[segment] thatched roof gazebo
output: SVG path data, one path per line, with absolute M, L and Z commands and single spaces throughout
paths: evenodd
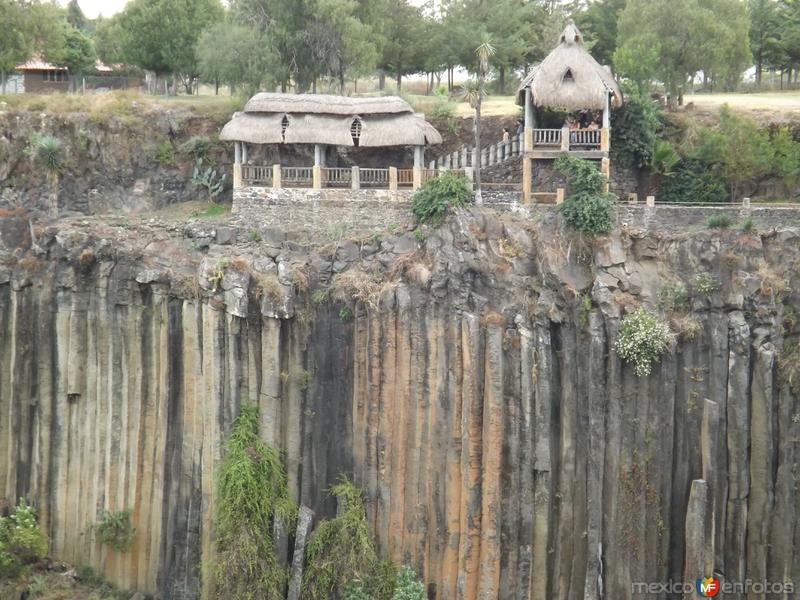
M 530 72 L 520 85 L 517 94 L 517 105 L 526 106 L 526 95 L 530 93 L 532 105 L 537 107 L 563 109 L 574 111 L 586 109 L 607 111 L 610 106 L 620 106 L 623 99 L 620 89 L 609 70 L 597 62 L 585 48 L 583 36 L 571 19 L 561 34 L 559 45 L 550 52 L 545 59 Z
M 248 101 L 242 112 L 237 112 L 223 128 L 219 138 L 223 141 L 233 141 L 236 145 L 236 166 L 247 162 L 247 144 L 314 145 L 314 166 L 310 167 L 316 179 L 325 165 L 325 148 L 330 146 L 343 147 L 414 147 L 414 169 L 422 169 L 426 145 L 441 144 L 442 139 L 437 130 L 431 125 L 406 102 L 398 97 L 355 98 L 330 95 L 259 93 Z M 340 174 L 334 169 L 326 169 L 324 175 L 334 177 Z M 235 167 L 234 180 L 241 169 Z
M 610 70 L 598 63 L 585 48 L 583 35 L 571 19 L 559 37 L 559 43 L 539 65 L 535 66 L 522 82 L 517 92 L 517 104 L 525 107 L 524 154 L 523 161 L 523 188 L 526 199 L 530 199 L 533 167 L 533 159 L 552 159 L 565 152 L 589 159 L 600 159 L 601 169 L 608 179 L 610 172 L 609 152 L 610 148 L 610 110 L 612 106 L 620 106 L 623 101 L 623 96 Z M 578 125 L 573 119 L 558 129 L 541 129 L 536 127 L 535 108 L 563 110 L 571 112 L 584 111 L 602 112 L 602 126 L 593 120 L 591 124 Z

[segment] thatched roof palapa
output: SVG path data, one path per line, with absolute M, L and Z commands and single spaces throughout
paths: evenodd
M 582 34 L 571 19 L 561 34 L 559 45 L 549 53 L 547 57 L 528 74 L 519 87 L 517 94 L 517 104 L 524 105 L 525 89 L 530 87 L 534 105 L 538 107 L 559 108 L 570 110 L 579 110 L 583 109 L 602 110 L 605 106 L 605 95 L 611 93 L 611 106 L 620 106 L 623 100 L 622 94 L 610 71 L 598 63 L 585 48 Z
M 243 112 L 235 113 L 231 121 L 225 125 L 220 135 L 220 140 L 264 144 L 290 143 L 295 144 L 320 144 L 340 146 L 355 146 L 351 133 L 351 127 L 355 118 L 361 121 L 361 132 L 358 145 L 362 147 L 396 146 L 438 144 L 442 142 L 440 134 L 420 115 L 414 113 L 410 105 L 398 97 L 353 98 L 327 95 L 259 93 L 248 101 Z

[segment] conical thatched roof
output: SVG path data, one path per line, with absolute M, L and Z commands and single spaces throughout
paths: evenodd
M 355 146 L 350 130 L 354 120 L 358 119 L 362 123 L 358 146 L 369 147 L 438 144 L 442 142 L 440 134 L 420 115 L 414 113 L 410 105 L 399 97 L 352 98 L 327 95 L 261 93 L 248 100 L 243 112 L 235 113 L 232 120 L 226 124 L 220 135 L 220 140 L 264 144 L 290 143 L 295 144 L 320 144 L 340 146 Z
M 620 106 L 623 100 L 622 94 L 610 71 L 598 63 L 585 48 L 582 34 L 571 19 L 561 34 L 559 45 L 537 66 L 524 79 L 517 92 L 517 104 L 524 105 L 525 88 L 531 88 L 534 106 L 578 110 L 584 109 L 601 110 L 605 105 L 605 94 L 612 93 L 611 105 Z

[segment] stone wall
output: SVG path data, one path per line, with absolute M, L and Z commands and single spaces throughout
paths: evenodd
M 296 229 L 310 235 L 329 233 L 334 230 L 342 231 L 348 235 L 409 225 L 411 221 L 410 203 L 414 192 L 410 190 L 363 189 L 359 190 L 343 189 L 328 189 L 316 190 L 304 188 L 289 188 L 277 189 L 262 187 L 244 187 L 234 191 L 232 214 L 236 223 L 249 229 L 264 229 L 281 228 Z

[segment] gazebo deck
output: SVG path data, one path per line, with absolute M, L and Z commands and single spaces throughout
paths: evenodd
M 435 178 L 448 169 L 430 169 L 415 168 L 411 169 L 385 168 L 337 167 L 294 167 L 278 165 L 267 166 L 261 165 L 240 165 L 241 173 L 241 185 L 246 186 L 281 188 L 339 188 L 360 189 L 365 188 L 394 190 L 399 189 L 416 189 L 429 180 Z M 471 169 L 449 169 L 449 171 L 472 177 Z

